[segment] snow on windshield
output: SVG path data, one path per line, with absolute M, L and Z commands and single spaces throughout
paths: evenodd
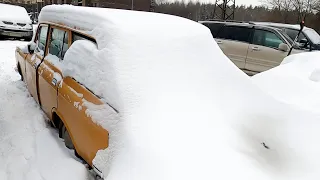
M 114 119 L 113 112 L 103 107 L 99 107 L 84 100 L 81 106 L 87 106 L 88 110 L 100 116 L 94 121 L 110 131 L 110 145 L 107 149 L 98 151 L 93 163 L 98 169 L 102 170 L 106 180 L 117 180 L 121 179 L 144 180 L 244 179 L 253 180 L 259 179 L 312 180 L 320 178 L 320 146 L 318 142 L 320 123 L 320 117 L 278 101 L 263 91 L 246 75 L 235 66 L 222 52 L 212 37 L 210 30 L 201 24 L 181 18 L 162 14 L 94 8 L 66 6 L 45 6 L 40 13 L 40 21 L 50 21 L 63 23 L 86 30 L 97 40 L 97 44 L 84 40 L 75 41 L 66 53 L 60 67 L 64 75 L 72 76 L 91 89 L 119 111 L 119 119 Z M 114 123 L 105 124 L 109 116 Z
M 314 44 L 320 44 L 320 35 L 313 29 L 307 28 L 309 29 L 304 30 L 304 32 L 310 39 Z
M 8 21 L 18 23 L 24 23 L 31 24 L 31 21 L 29 16 L 25 8 L 18 6 L 11 5 L 7 4 L 4 4 L 0 3 L 0 21 Z

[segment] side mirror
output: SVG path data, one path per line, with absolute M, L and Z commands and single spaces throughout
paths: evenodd
M 285 52 L 289 51 L 289 46 L 287 44 L 283 43 L 281 43 L 278 48 L 280 50 Z
M 304 44 L 305 44 L 309 41 L 306 39 L 301 39 L 299 42 L 299 43 Z
M 36 45 L 33 41 L 31 42 L 27 45 L 28 49 L 28 52 L 31 54 L 33 54 L 36 48 Z

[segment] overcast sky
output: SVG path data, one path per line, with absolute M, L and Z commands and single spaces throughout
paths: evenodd
M 250 4 L 254 5 L 252 6 L 261 5 L 261 1 L 259 0 L 236 0 L 236 5 L 242 5 L 240 4 L 248 5 L 252 5 Z

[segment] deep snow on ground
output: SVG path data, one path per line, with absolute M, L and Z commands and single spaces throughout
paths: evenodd
M 0 41 L 0 131 L 0 180 L 86 180 L 90 178 L 85 167 L 75 159 L 72 153 L 65 148 L 63 141 L 58 138 L 57 132 L 48 125 L 42 112 L 39 107 L 27 91 L 26 86 L 19 79 L 18 74 L 14 71 L 15 63 L 14 51 L 16 46 L 26 44 L 26 42 L 12 41 Z

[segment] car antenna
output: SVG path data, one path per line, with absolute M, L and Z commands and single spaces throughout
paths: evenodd
M 289 56 L 291 53 L 294 46 L 294 44 L 297 40 L 303 29 L 305 25 L 304 20 L 300 22 L 300 29 L 292 44 L 287 56 Z

